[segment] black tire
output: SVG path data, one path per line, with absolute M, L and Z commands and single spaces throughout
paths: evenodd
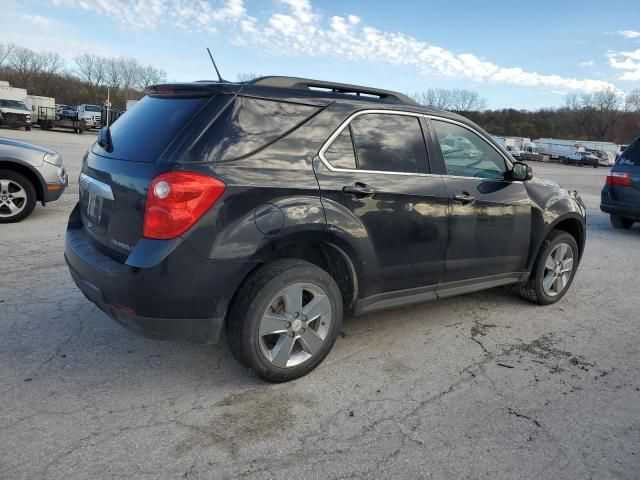
M 597 164 L 596 162 L 593 166 L 593 168 L 598 168 L 599 166 L 598 162 Z
M 532 271 L 526 283 L 516 286 L 516 290 L 519 295 L 527 300 L 540 305 L 547 305 L 555 303 L 561 299 L 570 288 L 576 273 L 579 261 L 579 251 L 577 243 L 573 236 L 563 231 L 556 230 L 552 230 L 547 237 L 541 246 Z M 566 285 L 562 291 L 554 296 L 550 296 L 546 294 L 543 288 L 542 281 L 544 277 L 545 265 L 546 260 L 556 247 L 561 243 L 565 243 L 571 248 L 574 262 L 570 277 Z
M 634 223 L 634 221 L 630 219 L 611 214 L 610 215 L 610 223 L 611 223 L 613 227 L 621 229 L 630 229 Z
M 249 276 L 236 294 L 230 308 L 226 327 L 227 341 L 231 352 L 240 363 L 251 370 L 263 380 L 276 383 L 290 381 L 305 375 L 317 367 L 328 354 L 334 344 L 341 326 L 343 314 L 342 294 L 334 279 L 324 270 L 308 262 L 295 259 L 280 259 L 261 267 Z M 287 287 L 297 283 L 310 283 L 320 288 L 325 294 L 331 305 L 331 321 L 321 346 L 315 354 L 299 365 L 288 367 L 279 367 L 270 362 L 261 349 L 259 330 L 259 323 L 274 298 Z
M 13 223 L 18 222 L 29 216 L 35 208 L 37 197 L 35 189 L 32 183 L 23 175 L 12 170 L 0 169 L 0 180 L 10 180 L 18 184 L 26 192 L 26 197 L 24 207 L 20 212 L 14 215 L 9 215 L 7 208 L 4 206 L 0 206 L 0 212 L 4 215 L 0 215 L 0 223 Z M 0 195 L 6 192 L 0 191 Z
M 25 129 L 27 131 L 31 131 L 31 126 L 26 126 Z
M 583 167 L 584 166 L 584 162 L 583 161 L 579 161 L 578 164 L 579 167 Z

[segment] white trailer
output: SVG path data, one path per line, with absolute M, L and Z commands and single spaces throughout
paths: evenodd
M 55 99 L 51 97 L 40 96 L 34 95 L 27 95 L 24 101 L 25 105 L 32 111 L 31 117 L 34 124 L 39 118 L 39 107 L 42 107 L 44 109 L 53 109 L 55 112 Z
M 619 150 L 620 146 L 614 143 L 610 142 L 579 140 L 560 139 L 548 138 L 535 139 L 536 144 L 540 153 L 551 156 L 553 158 L 565 158 L 576 152 L 586 151 L 591 152 L 602 159 L 601 165 L 612 165 L 612 160 Z

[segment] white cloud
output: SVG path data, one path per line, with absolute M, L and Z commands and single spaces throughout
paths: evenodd
M 616 52 L 610 51 L 607 55 L 610 66 L 615 69 L 623 71 L 618 78 L 621 80 L 640 81 L 640 49 L 633 51 L 626 51 Z
M 337 57 L 343 59 L 379 64 L 384 63 L 412 67 L 422 75 L 463 78 L 476 82 L 490 82 L 523 86 L 590 91 L 616 87 L 609 82 L 592 79 L 580 79 L 530 71 L 517 66 L 502 66 L 471 53 L 457 53 L 401 33 L 383 31 L 367 25 L 356 15 L 324 17 L 313 8 L 310 0 L 277 0 L 275 12 L 261 20 L 247 13 L 243 0 L 227 0 L 215 2 L 194 0 L 47 0 L 55 5 L 85 9 L 113 18 L 128 28 L 151 29 L 162 26 L 179 27 L 189 31 L 212 32 L 224 26 L 232 33 L 231 39 L 236 44 L 258 47 L 263 50 L 281 56 Z
M 585 60 L 587 61 L 580 62 L 579 65 L 585 67 L 590 67 L 594 66 L 595 63 L 594 60 Z
M 629 39 L 640 38 L 640 32 L 631 30 L 622 30 L 617 32 L 620 35 L 624 37 Z

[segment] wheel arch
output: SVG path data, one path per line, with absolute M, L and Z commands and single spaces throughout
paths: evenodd
M 301 237 L 297 235 L 287 237 L 262 248 L 256 255 L 258 262 L 256 269 L 275 260 L 286 258 L 293 258 L 307 261 L 325 270 L 334 278 L 342 293 L 345 312 L 351 311 L 358 297 L 360 272 L 359 264 L 354 260 L 355 256 L 349 250 L 348 246 L 338 244 L 330 241 L 323 235 L 318 235 Z M 247 277 L 254 271 L 252 270 Z
M 559 230 L 568 233 L 574 237 L 579 249 L 579 257 L 582 258 L 583 253 L 586 241 L 586 234 L 583 220 L 579 217 L 571 215 L 562 217 L 561 217 L 551 224 L 546 233 L 545 238 L 546 239 L 552 230 Z
M 36 192 L 37 200 L 44 204 L 45 200 L 44 180 L 36 170 L 29 166 L 21 162 L 12 160 L 0 159 L 0 169 L 11 170 L 24 176 L 32 183 Z

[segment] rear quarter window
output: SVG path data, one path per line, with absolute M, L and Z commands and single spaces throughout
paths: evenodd
M 268 145 L 303 123 L 311 116 L 318 111 L 318 107 L 294 103 L 249 97 L 238 96 L 221 114 L 202 136 L 196 149 L 202 153 L 196 157 L 206 161 L 223 162 L 246 156 Z

